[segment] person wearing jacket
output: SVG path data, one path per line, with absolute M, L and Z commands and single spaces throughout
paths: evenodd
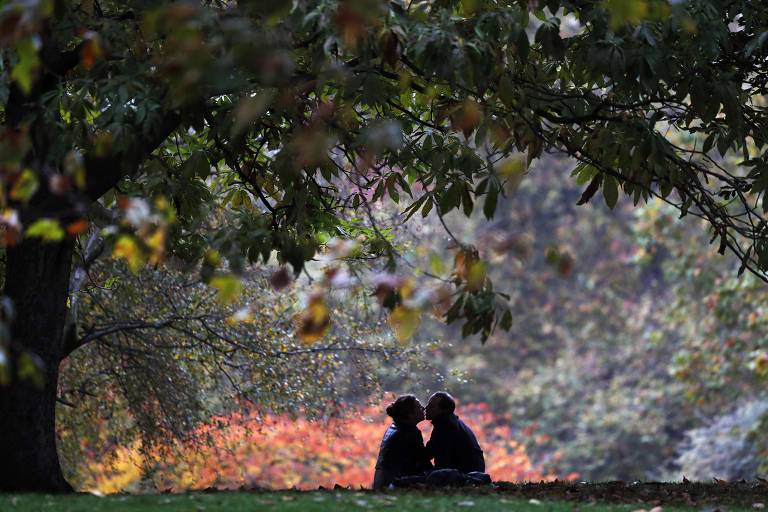
M 433 427 L 430 439 L 426 445 L 427 458 L 434 459 L 435 470 L 454 469 L 464 474 L 476 472 L 485 473 L 485 464 L 483 452 L 473 432 L 455 413 L 455 401 L 451 395 L 445 392 L 437 392 L 430 397 L 426 409 L 426 419 L 432 421 Z
M 422 476 L 433 468 L 427 455 L 421 432 L 416 425 L 425 419 L 424 408 L 414 395 L 402 395 L 386 408 L 387 414 L 394 420 L 385 433 L 380 446 L 374 477 L 373 490 L 385 489 L 397 479 L 403 477 Z

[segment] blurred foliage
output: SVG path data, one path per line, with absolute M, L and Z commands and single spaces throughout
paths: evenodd
M 80 339 L 91 339 L 63 363 L 59 394 L 58 423 L 60 451 L 73 482 L 80 482 L 78 470 L 90 457 L 106 458 L 114 446 L 134 446 L 138 438 L 144 453 L 155 453 L 189 437 L 198 424 L 216 414 L 226 414 L 253 402 L 265 413 L 327 417 L 339 416 L 345 408 L 344 400 L 363 401 L 379 390 L 378 369 L 387 367 L 392 376 L 412 361 L 418 367 L 417 348 L 403 348 L 391 338 L 381 316 L 363 300 L 356 303 L 348 293 L 343 303 L 329 298 L 329 313 L 338 320 L 323 341 L 309 346 L 293 334 L 293 316 L 302 309 L 300 286 L 273 292 L 269 284 L 270 276 L 252 270 L 243 276 L 243 292 L 235 303 L 226 306 L 215 300 L 218 291 L 172 268 L 145 269 L 135 274 L 122 265 L 104 259 L 89 271 L 92 284 L 82 291 L 79 306 L 85 319 Z
M 174 446 L 170 454 L 150 454 L 152 469 L 150 480 L 142 482 L 140 470 L 147 462 L 139 449 L 140 440 L 132 445 L 115 447 L 106 459 L 90 450 L 81 477 L 83 489 L 108 493 L 126 490 L 131 491 L 160 489 L 180 492 L 192 489 L 286 488 L 315 489 L 320 485 L 330 489 L 335 485 L 369 487 L 372 481 L 379 444 L 389 421 L 379 405 L 367 407 L 353 413 L 323 420 L 264 412 L 256 408 L 245 408 L 240 412 L 215 417 L 194 431 L 187 442 Z M 534 481 L 555 479 L 553 474 L 545 474 L 531 463 L 523 446 L 510 437 L 510 431 L 505 418 L 493 415 L 485 404 L 463 406 L 459 414 L 479 435 L 478 440 L 487 452 L 487 469 L 494 479 L 506 481 Z M 422 431 L 428 438 L 430 427 L 424 422 Z M 103 431 L 100 440 L 106 441 Z

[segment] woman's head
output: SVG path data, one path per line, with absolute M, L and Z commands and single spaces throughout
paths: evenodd
M 386 412 L 397 424 L 406 424 L 415 425 L 424 420 L 424 408 L 416 397 L 410 394 L 400 396 L 386 408 Z

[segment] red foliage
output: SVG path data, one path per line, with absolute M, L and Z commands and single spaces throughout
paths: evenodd
M 172 451 L 173 455 L 158 455 L 151 464 L 156 467 L 152 477 L 157 488 L 179 491 L 212 487 L 227 489 L 248 487 L 291 488 L 309 489 L 337 484 L 356 487 L 370 485 L 380 441 L 389 423 L 379 408 L 366 408 L 353 416 L 316 421 L 279 415 L 264 414 L 255 409 L 214 418 L 194 432 L 193 441 L 178 444 Z M 554 480 L 554 474 L 544 474 L 531 463 L 523 446 L 513 439 L 508 418 L 494 415 L 484 403 L 461 407 L 461 417 L 474 430 L 485 453 L 488 471 L 494 480 L 517 481 Z M 109 469 L 104 462 L 91 461 L 88 469 L 91 476 L 84 487 L 105 492 L 135 488 L 138 483 L 138 477 L 126 477 L 125 470 L 136 476 L 136 470 L 128 467 L 142 459 L 136 453 L 138 446 L 119 449 Z M 421 425 L 426 440 L 432 428 L 428 421 Z M 115 471 L 115 465 L 123 465 L 124 471 Z

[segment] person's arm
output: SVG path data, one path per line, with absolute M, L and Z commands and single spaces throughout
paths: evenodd
M 434 459 L 436 460 L 434 466 L 437 467 L 437 454 L 442 452 L 442 436 L 439 428 L 433 428 L 429 441 L 426 444 L 425 449 L 427 461 Z
M 392 432 L 390 427 L 385 434 L 380 446 L 375 468 L 373 487 L 375 489 L 381 489 L 386 487 L 393 481 L 395 474 L 395 466 L 397 462 L 397 454 L 395 453 L 395 438 L 398 432 Z
M 420 462 L 420 466 L 421 470 L 425 472 L 433 469 L 433 465 L 430 461 L 432 457 L 424 444 L 423 440 L 423 436 L 420 430 L 418 436 L 417 457 Z
M 427 460 L 430 460 L 434 458 L 434 449 L 435 445 L 434 436 L 434 429 L 429 439 L 427 442 L 425 446 L 425 454 L 427 458 Z

